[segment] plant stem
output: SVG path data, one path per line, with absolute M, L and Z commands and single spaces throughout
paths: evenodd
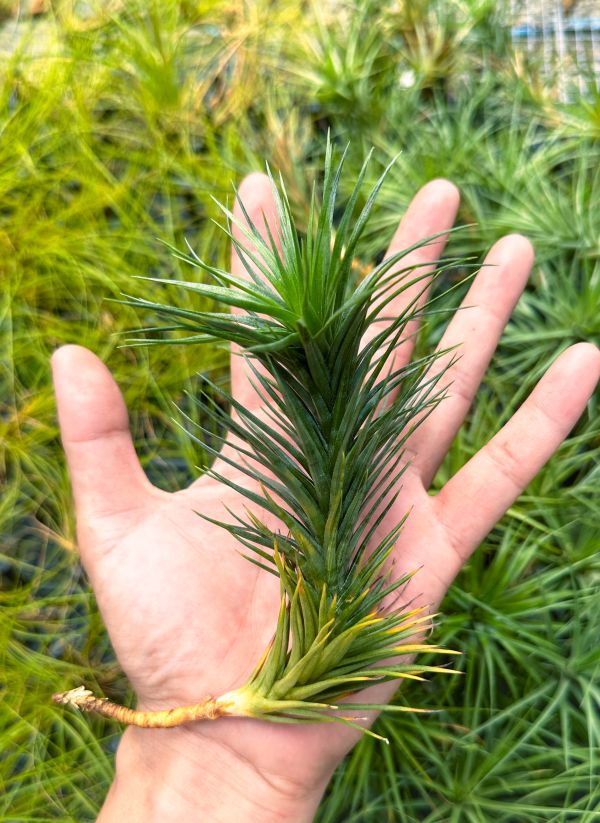
M 239 693 L 231 692 L 215 699 L 209 695 L 199 703 L 187 706 L 155 711 L 142 711 L 119 705 L 106 698 L 97 697 L 82 686 L 69 691 L 53 695 L 53 702 L 60 704 L 69 705 L 82 711 L 99 714 L 123 723 L 144 728 L 168 728 L 199 720 L 214 720 L 226 715 L 246 716 L 251 713 L 245 708 L 243 699 L 239 697 Z

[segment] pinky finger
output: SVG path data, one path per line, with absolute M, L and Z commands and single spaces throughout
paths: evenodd
M 447 531 L 457 555 L 456 560 L 461 565 L 484 538 L 561 444 L 580 417 L 600 378 L 600 352 L 593 344 L 581 343 L 569 348 L 557 358 L 528 398 L 506 425 L 446 484 L 436 498 L 439 517 Z

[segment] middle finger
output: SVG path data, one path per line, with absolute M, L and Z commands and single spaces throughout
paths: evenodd
M 437 179 L 428 183 L 420 189 L 412 200 L 396 231 L 385 256 L 387 258 L 452 227 L 459 206 L 459 191 L 449 180 Z M 400 316 L 413 302 L 417 301 L 415 308 L 422 306 L 426 299 L 428 279 L 423 276 L 432 273 L 446 243 L 446 235 L 441 235 L 429 243 L 414 249 L 399 260 L 391 270 L 390 274 L 411 267 L 416 267 L 404 275 L 407 281 L 418 280 L 394 297 L 382 312 L 387 316 L 393 318 Z M 407 324 L 400 343 L 394 351 L 390 370 L 395 370 L 409 362 L 414 345 L 415 336 L 418 330 L 418 322 L 414 320 Z M 371 323 L 363 338 L 363 346 L 384 330 L 390 321 L 382 319 Z

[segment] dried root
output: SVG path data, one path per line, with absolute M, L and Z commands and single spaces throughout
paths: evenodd
M 209 696 L 199 703 L 192 705 L 156 711 L 141 711 L 116 704 L 106 698 L 97 697 L 83 685 L 66 692 L 54 694 L 52 699 L 55 703 L 70 706 L 78 710 L 101 715 L 125 724 L 146 728 L 168 728 L 199 720 L 213 720 L 226 715 L 244 716 L 248 714 L 240 700 L 236 698 L 236 693 L 230 693 L 215 699 Z

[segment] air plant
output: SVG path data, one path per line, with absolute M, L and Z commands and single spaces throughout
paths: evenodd
M 426 607 L 407 603 L 402 593 L 412 573 L 395 577 L 391 555 L 404 520 L 377 541 L 375 537 L 398 494 L 399 482 L 407 464 L 403 449 L 408 436 L 444 397 L 443 370 L 431 371 L 431 364 L 444 352 L 425 356 L 399 368 L 387 366 L 409 323 L 425 311 L 421 300 L 426 288 L 424 269 L 402 264 L 402 258 L 432 237 L 385 259 L 362 276 L 354 264 L 358 244 L 387 169 L 359 209 L 368 157 L 335 228 L 338 188 L 345 155 L 334 165 L 331 143 L 327 146 L 320 209 L 314 188 L 306 235 L 298 234 L 282 180 L 279 191 L 271 178 L 281 228 L 264 238 L 241 204 L 246 224 L 238 223 L 246 244 L 226 230 L 249 276 L 245 280 L 200 259 L 195 253 L 172 249 L 177 257 L 208 274 L 214 282 L 160 281 L 238 309 L 236 314 L 183 309 L 130 296 L 126 302 L 167 319 L 169 325 L 144 331 L 185 331 L 168 342 L 191 345 L 217 341 L 238 346 L 248 359 L 256 389 L 264 401 L 265 415 L 256 415 L 223 391 L 228 404 L 207 398 L 201 399 L 206 429 L 190 420 L 189 433 L 210 454 L 218 455 L 214 430 L 235 435 L 228 443 L 239 454 L 220 458 L 239 467 L 253 482 L 246 487 L 208 468 L 210 475 L 233 488 L 253 504 L 253 511 L 230 512 L 232 522 L 214 521 L 236 537 L 249 561 L 279 578 L 281 594 L 279 615 L 272 639 L 245 685 L 216 698 L 207 697 L 195 705 L 153 712 L 137 711 L 94 696 L 82 686 L 54 696 L 55 701 L 145 727 L 162 727 L 225 716 L 249 716 L 275 722 L 339 722 L 365 730 L 357 713 L 406 707 L 352 701 L 352 695 L 369 686 L 449 669 L 414 663 L 414 653 L 445 651 L 424 642 L 423 635 L 432 623 Z M 399 293 L 417 284 L 419 293 L 398 316 L 386 317 L 386 308 Z M 275 517 L 281 528 L 271 528 L 255 513 L 258 508 Z M 222 206 L 230 221 L 237 219 Z

